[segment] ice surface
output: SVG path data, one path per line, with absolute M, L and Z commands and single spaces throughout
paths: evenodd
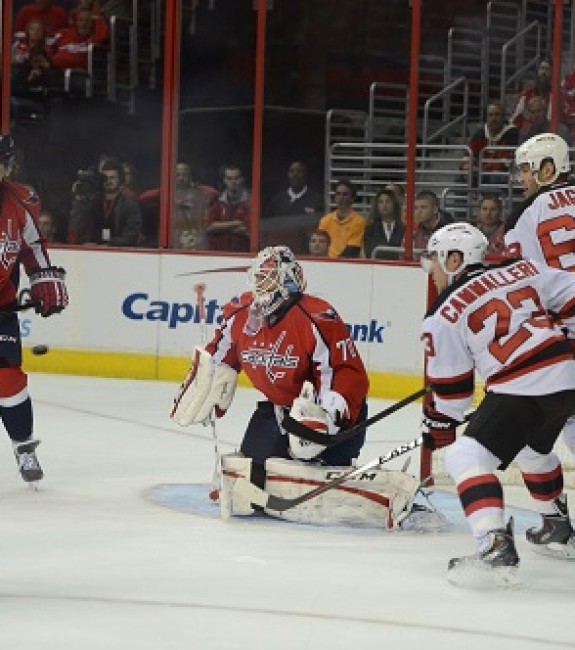
M 233 519 L 223 524 L 206 498 L 213 467 L 211 430 L 200 427 L 183 430 L 169 422 L 168 415 L 176 384 L 34 374 L 29 381 L 35 403 L 36 435 L 43 440 L 37 452 L 47 476 L 36 493 L 20 480 L 7 436 L 0 440 L 0 649 L 5 650 L 133 650 L 284 650 L 336 650 L 363 647 L 485 650 L 575 648 L 575 625 L 571 617 L 575 600 L 575 564 L 531 554 L 521 532 L 537 518 L 515 509 L 522 589 L 511 591 L 482 592 L 457 589 L 447 583 L 446 568 L 449 557 L 473 552 L 473 542 L 454 498 L 439 492 L 434 499 L 456 522 L 451 533 L 414 534 L 295 525 L 279 521 Z M 419 406 L 408 407 L 373 426 L 361 459 L 365 462 L 418 435 Z M 238 443 L 258 393 L 241 388 L 229 414 L 217 424 L 222 452 L 231 451 Z M 523 488 L 506 489 L 509 505 L 528 505 Z M 371 414 L 388 403 L 372 400 Z

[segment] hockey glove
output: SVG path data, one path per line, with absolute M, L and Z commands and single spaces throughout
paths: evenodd
M 60 312 L 68 305 L 69 300 L 65 280 L 66 273 L 64 269 L 60 267 L 50 267 L 32 272 L 29 276 L 30 282 L 30 293 L 32 301 L 37 303 L 35 310 L 44 317 L 47 317 Z
M 348 421 L 350 417 L 348 405 L 346 401 L 342 395 L 335 391 L 327 390 L 321 394 L 319 403 L 326 413 L 328 417 L 328 425 L 329 423 L 328 434 L 336 434 L 340 429 L 344 421 Z
M 299 396 L 293 402 L 290 411 L 290 416 L 294 419 L 311 429 L 324 433 L 329 433 L 329 417 L 326 411 L 319 405 L 315 402 L 315 391 L 313 386 L 310 381 L 305 381 Z M 314 458 L 324 450 L 325 446 L 311 442 L 289 432 L 288 436 L 289 448 L 289 452 L 292 458 L 299 460 L 310 460 Z
M 456 438 L 456 427 L 461 423 L 437 411 L 433 408 L 433 404 L 430 405 L 424 406 L 424 410 L 421 423 L 421 429 L 424 441 L 424 446 L 432 450 L 440 449 L 453 443 Z

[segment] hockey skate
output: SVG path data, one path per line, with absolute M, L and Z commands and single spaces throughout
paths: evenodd
M 14 451 L 20 473 L 23 480 L 28 483 L 34 483 L 43 479 L 43 472 L 36 455 L 35 450 L 41 441 L 35 440 L 30 442 L 24 443 L 17 446 Z
M 505 529 L 497 529 L 489 533 L 490 545 L 488 549 L 476 555 L 450 559 L 448 566 L 448 580 L 452 585 L 484 589 L 503 587 L 514 587 L 520 584 L 516 574 L 519 563 L 519 558 L 515 547 L 513 535 L 513 520 L 511 517 Z
M 526 537 L 531 546 L 532 550 L 540 554 L 563 559 L 575 559 L 575 534 L 569 518 L 566 495 L 562 494 L 552 502 L 557 514 L 549 515 L 543 515 L 542 525 L 538 528 L 531 528 L 526 531 Z

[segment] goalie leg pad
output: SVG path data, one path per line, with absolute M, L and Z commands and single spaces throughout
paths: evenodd
M 222 520 L 227 520 L 232 515 L 244 516 L 253 514 L 254 510 L 250 502 L 234 492 L 234 484 L 240 478 L 245 478 L 250 481 L 252 460 L 244 456 L 239 452 L 229 453 L 221 456 L 222 475 L 222 483 L 220 495 L 220 516 Z
M 325 525 L 360 525 L 388 529 L 395 528 L 405 510 L 409 511 L 420 482 L 414 477 L 402 472 L 374 469 L 366 472 L 346 482 L 339 486 L 282 513 L 271 510 L 267 511 L 269 515 L 297 522 Z M 266 461 L 266 491 L 270 494 L 285 498 L 295 498 L 335 478 L 343 472 L 349 471 L 350 467 L 337 467 L 315 466 L 299 462 L 276 458 L 271 458 Z
M 237 372 L 228 366 L 215 364 L 210 354 L 200 347 L 196 347 L 191 366 L 174 401 L 174 406 L 169 416 L 181 426 L 207 422 L 214 408 L 217 416 L 221 417 L 229 407 L 233 399 L 237 383 Z

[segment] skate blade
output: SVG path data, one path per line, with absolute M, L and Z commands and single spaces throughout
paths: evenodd
M 479 590 L 518 589 L 522 584 L 518 574 L 518 567 L 495 567 L 493 568 L 473 563 L 471 564 L 464 564 L 448 571 L 448 582 L 452 585 L 458 587 Z
M 39 490 L 39 482 L 37 481 L 31 481 L 26 483 L 28 485 L 30 490 L 34 492 L 38 492 Z
M 556 543 L 550 543 L 545 545 L 533 544 L 529 545 L 533 552 L 544 556 L 557 558 L 558 559 L 575 560 L 575 544 L 573 543 L 564 544 Z

